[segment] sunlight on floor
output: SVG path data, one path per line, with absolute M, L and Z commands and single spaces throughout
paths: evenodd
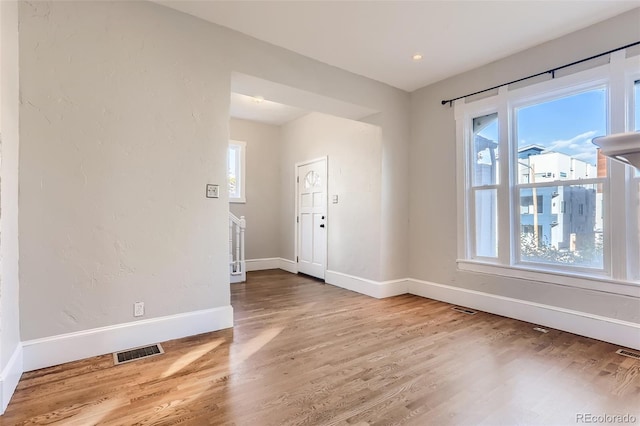
M 233 367 L 240 365 L 264 347 L 281 333 L 284 327 L 277 327 L 262 331 L 259 335 L 242 344 L 236 345 L 231 345 L 228 366 L 222 371 L 212 375 L 208 375 L 204 381 L 199 383 L 191 383 L 188 385 L 179 385 L 177 389 L 184 389 L 188 386 L 193 394 L 184 399 L 171 401 L 171 405 L 176 407 L 190 404 L 198 400 L 210 389 L 213 383 L 232 373 Z M 220 345 L 221 341 L 217 341 L 206 345 L 201 346 L 197 351 L 193 351 L 183 357 L 172 365 L 163 376 L 164 377 L 175 372 L 189 363 L 198 358 L 198 353 L 201 357 L 207 352 Z M 172 371 L 175 364 L 179 369 Z
M 225 339 L 218 339 L 211 342 L 200 346 L 197 348 L 190 351 L 175 361 L 160 377 L 165 378 L 170 376 L 176 373 L 181 370 L 185 367 L 194 362 L 214 349 L 223 343 Z
M 64 420 L 63 424 L 71 426 L 83 426 L 89 424 L 98 424 L 110 414 L 126 405 L 130 403 L 129 399 L 121 398 L 117 398 L 113 399 L 107 399 L 103 401 L 98 400 L 96 404 L 87 407 L 81 410 L 79 414 L 70 419 Z
M 248 342 L 243 344 L 237 349 L 233 346 L 231 347 L 230 356 L 231 365 L 237 365 L 245 361 L 261 349 L 281 333 L 284 327 L 277 327 L 275 328 L 271 328 L 263 331 L 257 336 L 249 340 Z

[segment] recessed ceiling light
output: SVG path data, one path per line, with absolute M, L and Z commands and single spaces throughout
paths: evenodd
M 263 102 L 264 101 L 264 97 L 262 96 L 254 96 L 253 98 L 253 102 L 256 102 L 254 103 L 259 104 Z
M 423 55 L 419 53 L 417 53 L 412 56 L 412 58 L 413 60 L 417 62 L 417 61 L 421 61 L 423 59 Z

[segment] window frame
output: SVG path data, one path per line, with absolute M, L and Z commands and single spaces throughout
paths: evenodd
M 640 123 L 635 122 L 635 114 L 639 115 L 635 108 L 640 108 L 640 90 L 638 90 L 638 99 L 636 99 L 636 81 L 640 82 L 640 55 L 626 59 L 625 76 L 625 83 L 626 131 L 640 131 Z M 640 190 L 636 192 L 634 188 L 640 188 L 640 170 L 632 170 L 627 170 L 627 177 L 628 183 L 626 196 L 629 201 L 627 208 L 627 217 L 629 221 L 627 224 L 627 230 L 631 233 L 640 233 L 640 223 L 633 224 L 631 221 L 634 212 L 630 206 L 635 205 L 640 206 Z M 640 240 L 634 241 L 628 238 L 626 250 L 627 256 L 640 259 Z M 627 262 L 627 277 L 636 277 L 636 280 L 640 280 L 640 265 L 636 265 L 636 270 L 632 268 L 630 262 Z
M 605 113 L 607 117 L 607 134 L 611 133 L 610 124 L 611 96 L 609 88 L 609 76 L 605 66 L 596 68 L 523 88 L 515 91 L 509 101 L 509 109 L 513 117 L 513 124 L 511 130 L 511 140 L 518 140 L 518 134 L 516 110 L 595 90 L 605 89 Z M 534 269 L 553 270 L 562 273 L 578 273 L 600 277 L 608 277 L 610 273 L 610 260 L 611 254 L 607 246 L 611 245 L 608 219 L 610 215 L 606 214 L 604 218 L 604 234 L 605 244 L 603 256 L 603 269 L 586 267 L 557 265 L 529 260 L 523 260 L 521 254 L 521 245 L 514 243 L 518 236 L 510 235 L 514 257 L 511 264 Z M 519 183 L 517 173 L 514 169 L 511 189 L 511 196 L 514 202 L 519 202 L 519 189 L 554 187 L 578 185 L 602 185 L 605 206 L 610 187 L 610 176 L 603 178 L 574 179 L 535 183 Z M 512 147 L 511 154 L 511 164 L 517 164 L 518 154 L 517 147 Z M 512 218 L 514 222 L 514 229 L 520 229 L 521 215 L 515 213 Z M 609 171 L 611 161 L 607 159 L 607 170 Z
M 460 271 L 476 272 L 570 286 L 640 297 L 640 274 L 633 275 L 626 256 L 637 254 L 640 248 L 634 248 L 624 240 L 629 222 L 612 211 L 611 206 L 624 204 L 621 215 L 629 216 L 634 207 L 625 202 L 625 195 L 637 177 L 633 178 L 629 167 L 607 158 L 607 177 L 549 182 L 534 185 L 560 186 L 602 184 L 603 193 L 605 251 L 603 255 L 603 269 L 547 264 L 520 260 L 519 233 L 514 236 L 514 231 L 521 230 L 519 189 L 532 185 L 518 183 L 517 152 L 517 124 L 515 117 L 516 109 L 599 88 L 606 87 L 607 134 L 632 130 L 633 100 L 633 84 L 640 76 L 639 67 L 640 57 L 627 58 L 624 51 L 612 53 L 610 63 L 549 80 L 510 90 L 507 86 L 500 87 L 494 95 L 477 100 L 459 100 L 455 102 L 456 136 L 457 141 L 458 253 L 457 265 Z M 475 256 L 475 214 L 471 181 L 472 165 L 470 140 L 473 134 L 471 123 L 474 117 L 498 112 L 500 157 L 509 158 L 508 165 L 500 166 L 498 184 L 476 188 L 484 189 L 496 188 L 498 195 L 498 258 L 484 258 Z M 622 119 L 614 119 L 623 107 Z
M 232 203 L 246 203 L 246 142 L 234 140 L 230 140 L 228 144 L 227 157 L 227 183 L 229 202 Z M 236 170 L 239 170 L 238 176 L 236 176 L 237 183 L 236 184 L 236 188 L 239 193 L 236 197 L 230 191 L 229 173 L 230 159 L 230 152 L 232 149 L 236 151 L 238 155 L 236 155 L 236 165 L 235 163 Z

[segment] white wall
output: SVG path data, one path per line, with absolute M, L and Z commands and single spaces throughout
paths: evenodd
M 228 208 L 225 197 L 216 200 L 204 198 L 205 183 L 223 183 L 225 179 L 229 90 L 228 72 L 216 66 L 215 55 L 205 55 L 206 26 L 191 26 L 160 7 L 138 3 L 22 3 L 20 36 L 21 60 L 21 157 L 20 180 L 21 260 L 21 331 L 24 340 L 132 321 L 133 302 L 145 301 L 148 318 L 229 305 L 227 251 L 220 249 L 228 234 L 228 224 L 216 217 L 225 217 Z
M 327 223 L 328 254 L 327 269 L 374 280 L 380 280 L 380 256 L 382 208 L 380 195 L 382 182 L 382 137 L 380 127 L 368 124 L 318 113 L 312 113 L 282 126 L 281 183 L 282 192 L 281 233 L 282 237 L 281 257 L 294 261 L 295 187 L 295 163 L 328 156 L 328 195 L 329 199 Z M 339 203 L 333 204 L 330 198 L 337 194 Z
M 528 281 L 458 271 L 456 265 L 456 237 L 457 233 L 456 210 L 456 146 L 454 109 L 440 104 L 441 100 L 474 92 L 612 49 L 640 40 L 640 8 L 627 13 L 472 71 L 445 80 L 412 93 L 411 128 L 412 134 L 411 143 L 410 274 L 412 278 L 500 295 L 638 323 L 640 319 L 640 302 L 634 298 Z
M 407 184 L 408 138 L 405 123 L 409 99 L 406 93 L 178 12 L 148 2 L 55 2 L 21 4 L 21 140 L 20 181 L 21 261 L 20 307 L 22 339 L 26 340 L 132 321 L 132 302 L 144 300 L 149 318 L 229 305 L 229 290 L 227 268 L 227 196 L 214 200 L 204 198 L 205 183 L 225 184 L 226 148 L 229 135 L 229 83 L 232 70 L 381 111 L 383 149 L 394 149 L 388 160 L 383 159 L 382 175 L 399 187 Z M 382 230 L 389 235 L 405 235 L 404 222 L 381 224 Z M 389 262 L 388 270 L 401 270 L 407 254 L 400 249 Z M 393 195 L 400 211 L 408 208 L 405 195 Z
M 406 278 L 409 267 L 409 254 L 407 241 L 409 240 L 409 202 L 410 198 L 409 187 L 409 150 L 404 141 L 409 139 L 410 131 L 410 108 L 398 101 L 394 104 L 387 106 L 392 108 L 393 114 L 378 114 L 368 117 L 364 121 L 382 127 L 382 186 L 380 195 L 381 199 L 381 239 L 379 247 L 380 253 L 380 281 L 394 280 L 400 278 Z
M 18 4 L 12 1 L 2 1 L 0 5 L 0 131 L 1 138 L 0 158 L 0 301 L 0 413 L 4 411 L 22 370 L 22 364 L 19 358 L 20 344 L 18 298 L 19 292 L 18 269 L 18 154 L 19 150 L 18 117 L 19 102 L 18 85 L 19 78 L 18 67 Z
M 221 38 L 222 45 L 229 50 L 235 71 L 322 95 L 365 107 L 380 112 L 364 121 L 380 126 L 382 134 L 382 145 L 381 236 L 379 248 L 380 270 L 376 279 L 385 280 L 405 278 L 408 267 L 408 228 L 409 194 L 409 141 L 410 132 L 409 123 L 410 111 L 409 94 L 405 92 L 371 80 L 359 77 L 333 67 L 323 66 L 311 59 L 291 54 L 287 50 L 275 48 L 264 42 L 241 43 L 235 38 Z
M 276 258 L 280 256 L 280 214 L 281 202 L 280 179 L 280 164 L 281 132 L 280 127 L 241 119 L 230 119 L 230 139 L 246 142 L 246 174 L 245 178 L 246 192 L 246 203 L 230 203 L 230 211 L 237 216 L 245 216 L 247 223 L 247 230 L 245 236 L 245 259 L 257 259 Z

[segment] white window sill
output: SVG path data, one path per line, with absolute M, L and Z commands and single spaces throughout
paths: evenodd
M 232 203 L 239 203 L 243 204 L 246 203 L 246 199 L 242 198 L 229 198 L 229 202 Z
M 616 280 L 606 277 L 599 277 L 574 273 L 563 273 L 555 271 L 544 271 L 518 266 L 508 266 L 492 264 L 475 260 L 457 259 L 458 270 L 463 271 L 480 273 L 546 283 L 586 289 L 596 291 L 630 296 L 640 298 L 640 282 L 636 282 Z

